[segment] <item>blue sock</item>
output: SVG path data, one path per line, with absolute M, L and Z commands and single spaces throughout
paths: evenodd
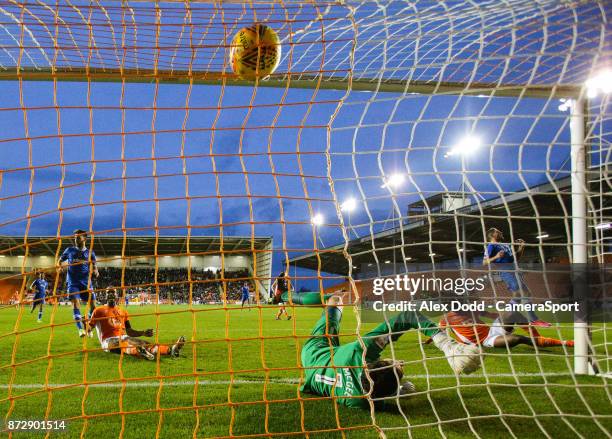
M 536 311 L 531 310 L 529 311 L 527 311 L 528 319 L 530 322 L 534 321 L 539 320 L 539 318 L 535 312 Z M 524 299 L 524 303 L 526 303 L 530 304 L 531 302 L 531 301 L 527 299 L 526 302 Z
M 73 309 L 73 314 L 76 325 L 79 330 L 83 329 L 83 327 L 81 321 L 82 317 L 79 309 Z
M 540 319 L 539 318 L 537 315 L 534 311 L 529 311 L 527 312 L 529 321 L 532 322 Z
M 39 309 L 38 318 L 38 320 L 41 320 L 42 318 L 43 313 L 42 309 Z
M 532 310 L 531 311 L 527 311 L 528 319 L 530 322 L 534 321 L 539 320 L 539 318 L 536 313 Z M 530 304 L 532 303 L 529 297 L 522 297 L 520 301 L 524 304 Z

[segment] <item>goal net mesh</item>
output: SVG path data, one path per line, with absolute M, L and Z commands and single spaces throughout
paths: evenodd
M 342 294 L 346 298 L 340 341 L 364 343 L 364 333 L 393 314 L 372 317 L 359 307 L 375 300 L 373 280 L 411 273 L 425 278 L 452 272 L 486 279 L 488 298 L 511 298 L 511 292 L 496 269 L 481 266 L 490 228 L 498 228 L 514 251 L 525 241 L 521 265 L 535 303 L 564 289 L 558 273 L 575 263 L 573 193 L 584 193 L 587 261 L 600 267 L 611 261 L 610 82 L 610 4 L 604 1 L 277 1 L 98 1 L 4 0 L 0 2 L 0 364 L 0 406 L 8 432 L 17 420 L 66 420 L 70 436 L 169 437 L 174 434 L 197 437 L 587 437 L 611 435 L 610 330 L 604 317 L 588 322 L 588 364 L 601 373 L 589 377 L 574 373 L 574 351 L 570 346 L 480 348 L 483 367 L 470 376 L 454 376 L 443 354 L 415 330 L 390 343 L 382 355 L 404 363 L 404 377 L 415 384 L 415 395 L 386 397 L 384 411 L 371 399 L 364 410 L 349 409 L 335 396 L 313 395 L 299 390 L 307 372 L 300 354 L 324 306 L 286 305 L 291 321 L 275 321 L 278 306 L 268 303 L 278 272 L 286 269 L 291 290 Z M 182 334 L 187 342 L 178 360 L 156 355 L 155 361 L 103 352 L 97 338 L 78 338 L 64 279 L 57 262 L 78 228 L 87 231 L 87 247 L 95 252 L 100 276 L 93 282 L 101 304 L 110 285 L 118 288 L 134 329 L 154 328 L 151 343 L 172 344 Z M 281 64 L 271 76 L 248 82 L 233 75 L 229 61 L 232 37 L 242 28 L 263 22 L 278 33 L 282 46 Z M 577 126 L 582 125 L 587 172 L 572 186 L 571 153 Z M 554 324 L 539 331 L 544 337 L 571 341 L 574 323 L 544 313 L 538 317 Z M 40 324 L 29 286 L 42 270 L 49 284 Z M 252 296 L 245 309 L 239 305 L 245 283 Z M 411 299 L 396 287 L 393 300 Z M 437 325 L 442 315 L 427 314 Z

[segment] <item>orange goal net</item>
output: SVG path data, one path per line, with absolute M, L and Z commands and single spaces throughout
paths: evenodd
M 387 310 L 374 318 L 367 312 L 379 298 L 374 288 L 405 275 L 427 279 L 441 275 L 486 279 L 488 298 L 534 304 L 567 293 L 568 266 L 606 267 L 612 259 L 612 204 L 610 176 L 610 3 L 603 1 L 226 1 L 0 0 L 0 410 L 3 432 L 15 437 L 36 431 L 51 437 L 61 431 L 69 437 L 495 437 L 593 437 L 611 434 L 609 292 L 598 298 L 601 313 L 590 319 L 526 313 L 505 336 L 521 346 L 465 342 L 436 312 L 408 323 Z M 371 358 L 373 331 L 387 323 L 378 369 L 395 369 L 393 391 L 377 395 Z M 472 358 L 480 368 L 472 374 L 459 374 L 438 335 L 446 336 L 450 346 L 472 346 Z M 522 275 L 519 288 L 491 261 L 495 244 L 514 255 L 506 269 Z M 332 358 L 322 366 L 308 357 L 309 348 L 319 336 Z M 438 299 L 440 293 L 402 296 L 401 284 L 394 283 L 392 302 Z M 493 318 L 471 316 L 466 327 L 495 326 Z M 352 364 L 338 347 L 353 346 L 358 355 Z M 343 297 L 342 324 L 337 304 L 333 295 Z M 609 272 L 603 271 L 603 292 L 609 285 Z

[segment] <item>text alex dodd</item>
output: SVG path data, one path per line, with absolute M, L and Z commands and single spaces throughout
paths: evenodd
M 416 302 L 402 301 L 395 303 L 385 303 L 381 301 L 373 301 L 373 311 L 387 311 L 392 312 L 415 311 L 443 312 L 456 311 L 484 311 L 493 307 L 493 305 L 487 305 L 482 301 L 477 301 L 466 303 L 459 301 L 452 301 L 448 303 L 439 303 L 431 301 Z M 579 310 L 579 305 L 577 302 L 571 303 L 554 303 L 550 301 L 539 303 L 520 304 L 501 301 L 495 301 L 495 310 L 499 312 L 512 311 L 525 312 L 530 310 L 542 312 L 542 311 L 554 313 L 561 312 L 574 312 Z

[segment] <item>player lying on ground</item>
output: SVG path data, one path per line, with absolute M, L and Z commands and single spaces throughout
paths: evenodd
M 67 275 L 66 279 L 68 296 L 73 306 L 73 315 L 78 331 L 79 337 L 84 337 L 86 333 L 83 327 L 81 311 L 81 302 L 88 304 L 88 316 L 90 317 L 95 307 L 95 296 L 93 292 L 92 281 L 91 277 L 98 277 L 99 275 L 96 264 L 96 257 L 94 252 L 86 248 L 87 237 L 87 233 L 83 230 L 78 229 L 74 231 L 74 245 L 65 249 L 60 258 L 58 264 L 61 270 L 67 270 Z M 90 331 L 88 336 L 92 337 L 93 335 Z
M 402 395 L 406 389 L 415 390 L 411 383 L 401 384 L 403 369 L 401 364 L 392 360 L 380 360 L 381 353 L 390 342 L 398 340 L 403 333 L 411 329 L 415 329 L 432 338 L 434 345 L 444 353 L 452 370 L 456 373 L 470 374 L 481 366 L 480 351 L 477 346 L 458 344 L 426 317 L 416 312 L 404 312 L 377 327 L 362 337 L 363 344 L 358 341 L 341 345 L 339 344 L 340 323 L 342 315 L 342 297 L 334 295 L 327 300 L 327 307 L 313 329 L 301 352 L 302 365 L 305 369 L 305 381 L 300 391 L 325 396 L 336 396 L 341 404 L 351 407 L 369 408 L 367 396 L 374 399 Z M 365 368 L 363 361 L 365 349 Z
M 438 322 L 441 328 L 447 327 L 458 341 L 465 344 L 482 345 L 483 347 L 510 348 L 522 344 L 541 347 L 562 346 L 574 347 L 574 342 L 570 340 L 564 341 L 553 338 L 542 337 L 535 328 L 530 328 L 528 318 L 517 312 L 505 312 L 500 314 L 485 312 L 449 312 Z M 513 333 L 515 326 L 525 327 L 531 336 L 518 335 Z M 491 318 L 495 320 L 490 324 L 486 323 L 479 317 Z
M 505 264 L 505 271 L 500 271 L 499 276 L 513 296 L 511 303 L 531 303 L 530 295 L 530 291 L 520 271 L 515 270 L 515 260 L 517 263 L 524 251 L 525 243 L 521 238 L 516 241 L 519 245 L 515 256 L 510 245 L 502 244 L 504 237 L 503 233 L 496 228 L 492 228 L 487 231 L 487 238 L 489 241 L 483 260 L 483 265 L 498 264 Z M 550 323 L 541 320 L 534 311 L 529 311 L 528 314 L 530 324 L 535 326 L 550 327 Z
M 38 306 L 39 308 L 37 321 L 38 323 L 42 322 L 43 310 L 43 306 L 45 302 L 46 294 L 48 286 L 48 283 L 45 278 L 45 273 L 42 271 L 40 271 L 37 278 L 32 283 L 30 287 L 30 291 L 35 294 L 32 303 L 31 314 Z
M 286 297 L 289 291 L 289 285 L 288 281 L 286 277 L 286 274 L 283 270 L 277 278 L 272 286 L 272 291 L 274 291 L 272 302 L 274 304 L 279 304 L 279 310 L 276 316 L 276 320 L 280 320 L 280 317 L 285 313 L 287 320 L 291 320 L 292 316 L 288 314 L 285 305 L 285 301 L 282 297 Z
M 151 337 L 155 334 L 152 328 L 141 331 L 134 329 L 131 325 L 127 311 L 117 306 L 117 291 L 109 287 L 106 291 L 107 304 L 96 308 L 88 322 L 90 329 L 96 329 L 102 349 L 107 352 L 122 353 L 155 361 L 157 354 L 178 357 L 186 339 L 182 335 L 173 345 L 159 344 L 152 344 L 145 340 L 137 337 Z

